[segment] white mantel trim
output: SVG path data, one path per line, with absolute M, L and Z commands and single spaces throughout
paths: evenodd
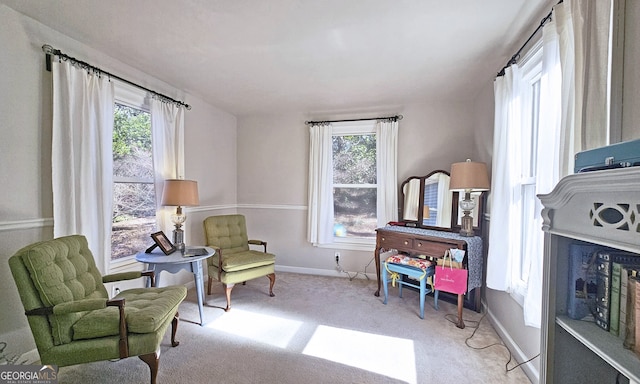
M 640 253 L 640 233 L 633 228 L 626 231 L 614 229 L 610 226 L 596 227 L 591 220 L 587 220 L 587 214 L 595 202 L 608 203 L 613 206 L 619 204 L 630 204 L 632 212 L 636 214 L 636 223 L 640 221 L 640 216 L 637 208 L 640 204 L 640 167 L 634 167 L 599 171 L 570 175 L 564 178 L 554 189 L 551 193 L 544 195 L 538 195 L 544 207 L 542 211 L 543 225 L 543 230 L 550 233 L 603 245 L 636 253 Z M 561 217 L 553 217 L 560 208 L 565 208 Z M 571 225 L 565 225 L 570 218 L 572 221 Z M 571 219 L 567 214 L 567 208 L 571 213 Z

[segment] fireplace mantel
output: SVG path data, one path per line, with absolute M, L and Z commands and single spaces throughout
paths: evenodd
M 570 175 L 564 178 L 551 193 L 539 196 L 544 206 L 542 213 L 543 221 L 543 230 L 550 233 L 621 249 L 640 254 L 640 167 L 635 167 Z
M 631 351 L 623 348 L 622 339 L 598 327 L 594 323 L 569 319 L 566 311 L 569 281 L 568 276 L 568 248 L 571 243 L 582 242 L 622 250 L 640 255 L 640 167 L 634 167 L 570 175 L 562 179 L 551 193 L 538 196 L 544 206 L 542 212 L 545 241 L 543 267 L 541 349 L 541 360 L 540 383 L 576 382 L 580 378 L 587 380 L 582 382 L 616 382 L 616 375 L 621 374 L 630 379 L 631 383 L 640 384 L 640 359 Z

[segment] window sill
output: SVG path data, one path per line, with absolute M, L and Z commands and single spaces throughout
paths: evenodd
M 376 241 L 375 238 L 334 238 L 334 242 L 332 244 L 328 244 L 316 245 L 320 248 L 340 249 L 349 250 L 364 251 L 373 252 L 375 249 L 375 245 Z
M 138 262 L 135 258 L 135 256 L 132 256 L 120 259 L 119 259 L 110 263 L 109 273 L 116 273 L 134 271 L 141 271 L 143 268 L 143 263 Z

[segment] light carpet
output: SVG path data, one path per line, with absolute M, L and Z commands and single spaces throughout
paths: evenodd
M 177 335 L 180 346 L 170 348 L 168 331 L 162 344 L 158 377 L 158 383 L 305 383 L 407 383 L 411 384 L 432 383 L 530 383 L 520 367 L 507 373 L 504 367 L 510 356 L 505 347 L 498 345 L 483 349 L 472 349 L 464 343 L 473 333 L 481 314 L 465 309 L 463 317 L 468 327 L 459 330 L 449 319 L 455 319 L 456 306 L 441 300 L 439 311 L 434 309 L 432 296 L 427 297 L 424 320 L 419 318 L 418 292 L 410 289 L 403 289 L 403 298 L 399 298 L 397 288 L 390 287 L 389 303 L 384 306 L 382 297 L 373 296 L 377 283 L 372 280 L 319 276 L 279 272 L 274 289 L 275 297 L 268 297 L 268 278 L 248 281 L 246 285 L 236 285 L 233 291 L 231 312 L 224 313 L 225 301 L 221 284 L 214 284 L 214 294 L 205 297 L 205 326 L 200 326 L 195 290 L 191 289 L 180 309 L 181 320 Z M 102 362 L 60 368 L 59 383 L 149 383 L 149 369 L 139 358 L 128 358 L 120 361 Z M 468 343 L 477 348 L 501 342 L 486 318 Z

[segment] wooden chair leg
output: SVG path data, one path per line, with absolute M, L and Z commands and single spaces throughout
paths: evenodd
M 179 314 L 177 311 L 176 313 L 173 320 L 172 321 L 171 343 L 172 347 L 175 347 L 179 345 L 179 341 L 176 341 L 175 337 L 176 335 L 178 325 L 179 321 Z
M 208 280 L 207 295 L 211 295 L 212 284 L 213 280 L 211 276 L 210 277 L 209 275 Z
M 230 311 L 231 303 L 231 292 L 234 286 L 234 284 L 224 284 L 225 291 L 227 303 L 227 308 L 226 306 L 225 312 L 226 312 Z
M 276 277 L 275 273 L 272 273 L 267 275 L 270 281 L 269 294 L 272 297 L 274 297 L 273 288 L 275 283 Z
M 151 379 L 151 384 L 156 384 L 157 375 L 159 364 L 159 350 L 158 352 L 137 356 L 148 365 L 150 369 Z

